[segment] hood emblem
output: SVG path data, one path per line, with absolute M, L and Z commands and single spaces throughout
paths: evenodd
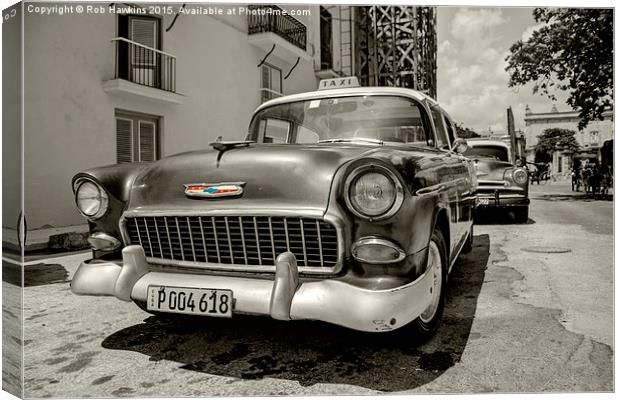
M 222 183 L 205 183 L 185 184 L 185 192 L 186 196 L 191 197 L 212 198 L 225 197 L 238 196 L 242 195 L 245 182 L 224 182 Z

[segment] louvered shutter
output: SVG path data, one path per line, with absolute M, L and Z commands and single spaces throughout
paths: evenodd
M 133 121 L 129 119 L 117 118 L 116 121 L 116 143 L 117 163 L 129 163 L 133 162 Z
M 140 161 L 154 161 L 156 148 L 155 147 L 156 143 L 155 136 L 155 125 L 151 122 L 139 121 L 139 141 Z
M 267 89 L 271 88 L 270 79 L 270 73 L 269 68 L 266 64 L 262 66 L 261 83 L 261 88 L 265 88 Z M 263 90 L 264 91 L 261 91 L 262 96 L 261 101 L 264 102 L 270 99 L 272 95 L 268 92 Z

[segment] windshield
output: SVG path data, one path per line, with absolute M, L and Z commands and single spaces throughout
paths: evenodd
M 485 158 L 496 159 L 496 160 L 509 162 L 509 158 L 508 149 L 502 146 L 484 145 L 477 145 L 473 146 L 469 146 L 467 150 L 462 154 L 469 158 L 475 159 L 480 158 Z
M 352 96 L 301 101 L 272 106 L 258 112 L 254 117 L 250 125 L 249 139 L 261 143 L 307 143 L 356 141 L 370 143 L 398 142 L 426 146 L 435 145 L 431 136 L 424 127 L 420 106 L 414 101 L 404 97 L 394 96 Z

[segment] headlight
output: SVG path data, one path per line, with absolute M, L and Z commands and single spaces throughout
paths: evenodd
M 76 184 L 75 197 L 76 204 L 80 212 L 86 217 L 90 219 L 97 219 L 104 215 L 108 207 L 108 197 L 104 189 L 92 181 L 88 180 L 81 180 Z
M 403 200 L 403 188 L 396 176 L 386 167 L 375 165 L 370 165 L 357 168 L 350 174 L 345 183 L 345 200 L 348 206 L 353 213 L 364 218 L 374 219 L 381 218 L 386 218 L 394 214 L 401 207 Z
M 513 179 L 517 184 L 522 185 L 526 183 L 528 178 L 528 174 L 527 173 L 524 169 L 518 168 L 513 171 L 512 175 Z

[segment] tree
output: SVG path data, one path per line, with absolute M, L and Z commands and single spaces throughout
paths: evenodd
M 468 128 L 464 128 L 462 124 L 456 123 L 456 133 L 457 137 L 466 139 L 473 138 L 477 138 L 481 137 L 479 134 L 472 130 Z
M 532 36 L 526 41 L 519 40 L 510 47 L 510 54 L 505 60 L 509 63 L 505 70 L 510 74 L 509 87 L 534 83 L 533 92 L 548 96 L 552 101 L 558 101 L 552 91 L 558 89 L 569 93 L 567 103 L 574 110 L 579 110 L 580 121 L 577 127 L 581 130 L 586 127 L 591 120 L 603 119 L 602 112 L 613 106 L 613 9 L 556 9 L 536 8 L 533 13 L 535 21 L 544 25 L 533 32 Z
M 557 148 L 570 154 L 574 154 L 581 149 L 575 137 L 575 131 L 558 128 L 550 128 L 544 130 L 542 135 L 537 136 L 538 138 L 538 142 L 535 147 L 535 162 L 540 162 L 547 163 L 552 161 L 553 153 Z

